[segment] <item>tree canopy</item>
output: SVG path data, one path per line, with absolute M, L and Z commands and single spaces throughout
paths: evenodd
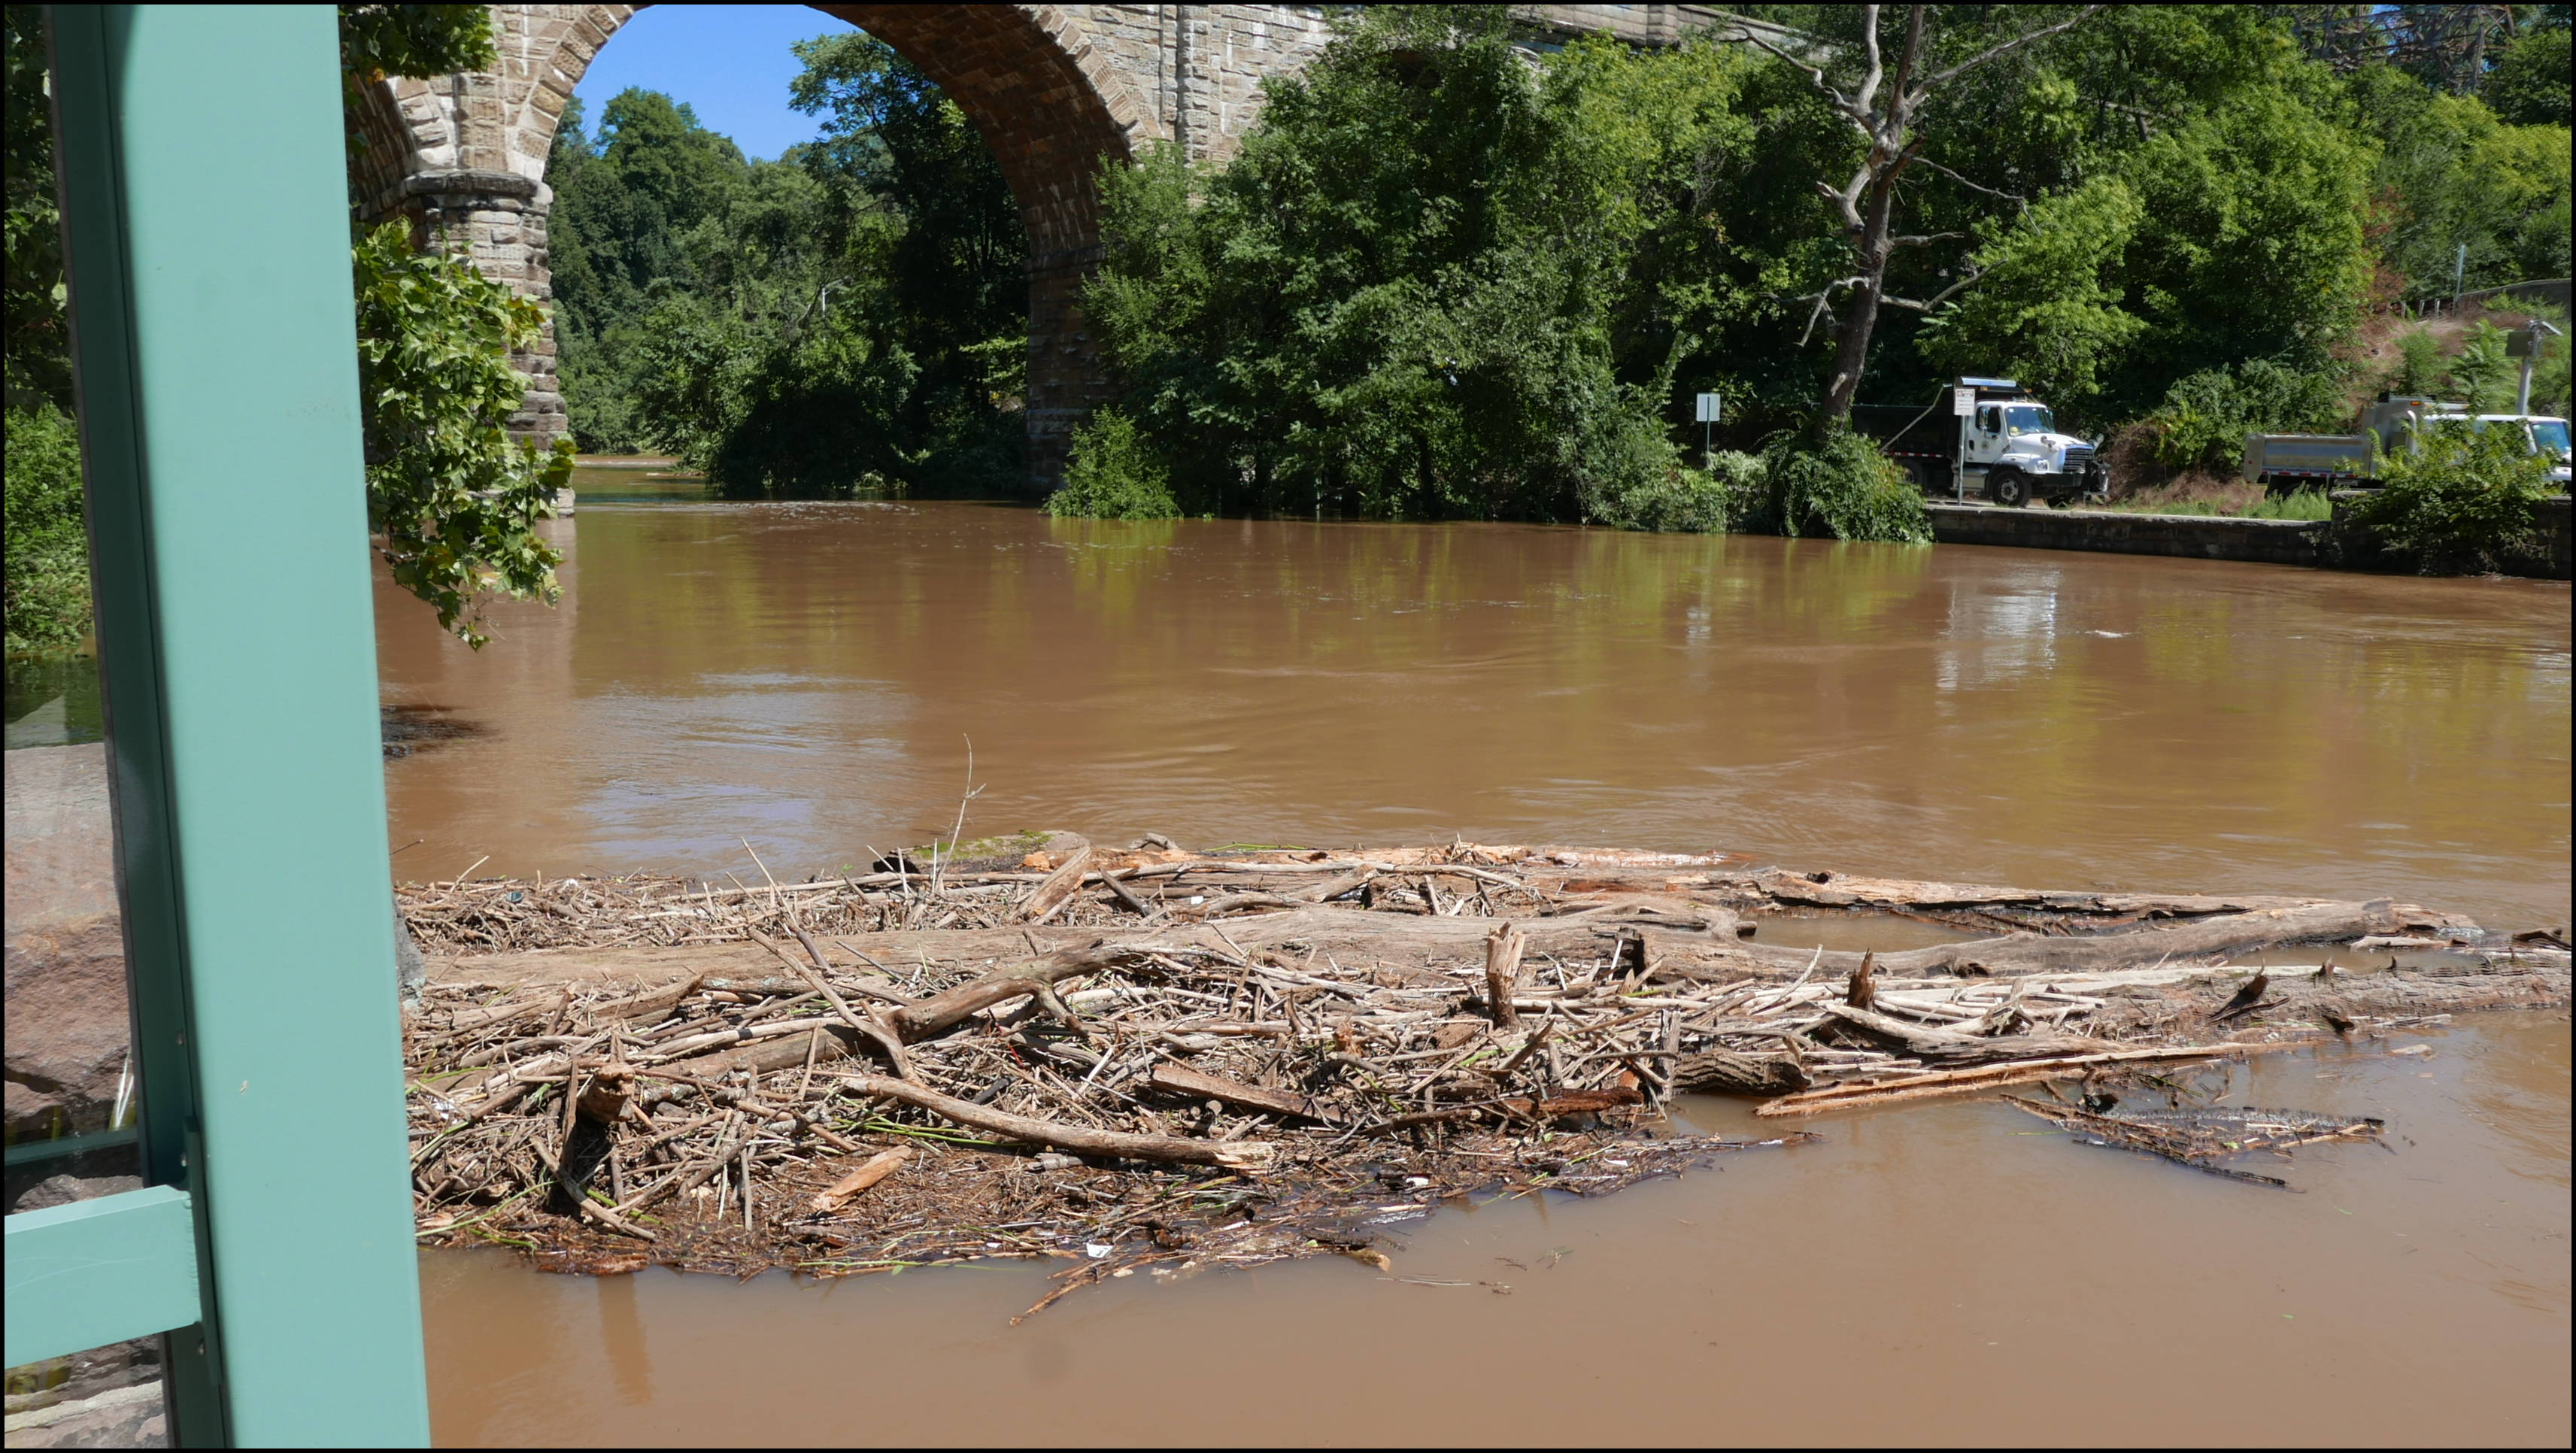
M 833 495 L 868 489 L 992 492 L 1015 488 L 1019 471 L 1017 401 L 1024 356 L 1025 240 L 1015 204 L 983 140 L 952 103 L 887 45 L 859 33 L 801 42 L 791 104 L 824 120 L 823 136 L 775 161 L 753 161 L 666 95 L 633 89 L 611 98 L 591 134 L 578 107 L 566 113 L 549 160 L 556 323 L 568 406 L 582 441 L 598 449 L 671 448 L 733 495 Z

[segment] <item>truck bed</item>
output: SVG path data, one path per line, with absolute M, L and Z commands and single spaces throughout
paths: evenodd
M 2249 482 L 2285 483 L 2365 478 L 2373 473 L 2376 442 L 2372 435 L 2257 434 L 2247 435 L 2240 477 Z

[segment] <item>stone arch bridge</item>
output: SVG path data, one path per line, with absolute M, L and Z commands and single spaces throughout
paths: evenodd
M 940 85 L 979 128 L 1019 203 L 1029 238 L 1029 353 L 1025 402 L 1030 484 L 1052 487 L 1072 428 L 1108 392 L 1106 374 L 1077 312 L 1079 287 L 1100 254 L 1095 174 L 1101 158 L 1129 159 L 1149 144 L 1179 145 L 1192 159 L 1224 159 L 1257 112 L 1263 79 L 1300 70 L 1329 38 L 1328 6 L 1246 4 L 816 4 L 887 43 Z M 545 164 L 560 116 L 593 59 L 641 6 L 493 4 L 498 60 L 492 71 L 384 81 L 367 93 L 354 189 L 369 220 L 409 215 L 427 239 L 465 248 L 487 275 L 540 302 L 550 299 Z M 1536 33 L 1609 32 L 1638 45 L 1674 44 L 1687 33 L 1745 25 L 1737 16 L 1693 5 L 1595 4 L 1517 7 Z M 552 332 L 517 363 L 530 384 L 517 427 L 540 440 L 559 437 L 571 427 L 556 383 Z

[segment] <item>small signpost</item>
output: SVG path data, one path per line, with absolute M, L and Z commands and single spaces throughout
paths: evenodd
M 1956 432 L 1954 447 L 1954 501 L 1964 502 L 1964 447 L 1966 430 L 1963 424 Z M 1976 404 L 1976 389 L 1972 387 L 1955 387 L 1952 391 L 1953 414 L 1963 420 L 1973 415 Z
M 1704 433 L 1703 463 L 1705 467 L 1713 457 L 1712 436 L 1714 423 L 1721 420 L 1721 399 L 1719 394 L 1712 392 L 1703 392 L 1696 395 L 1696 421 L 1703 423 Z

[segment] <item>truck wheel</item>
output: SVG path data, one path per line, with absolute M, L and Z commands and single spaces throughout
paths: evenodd
M 2031 495 L 2027 478 L 2016 468 L 1995 468 L 1988 473 L 1987 490 L 1989 500 L 1996 506 L 2007 508 L 2018 508 L 2027 504 Z

